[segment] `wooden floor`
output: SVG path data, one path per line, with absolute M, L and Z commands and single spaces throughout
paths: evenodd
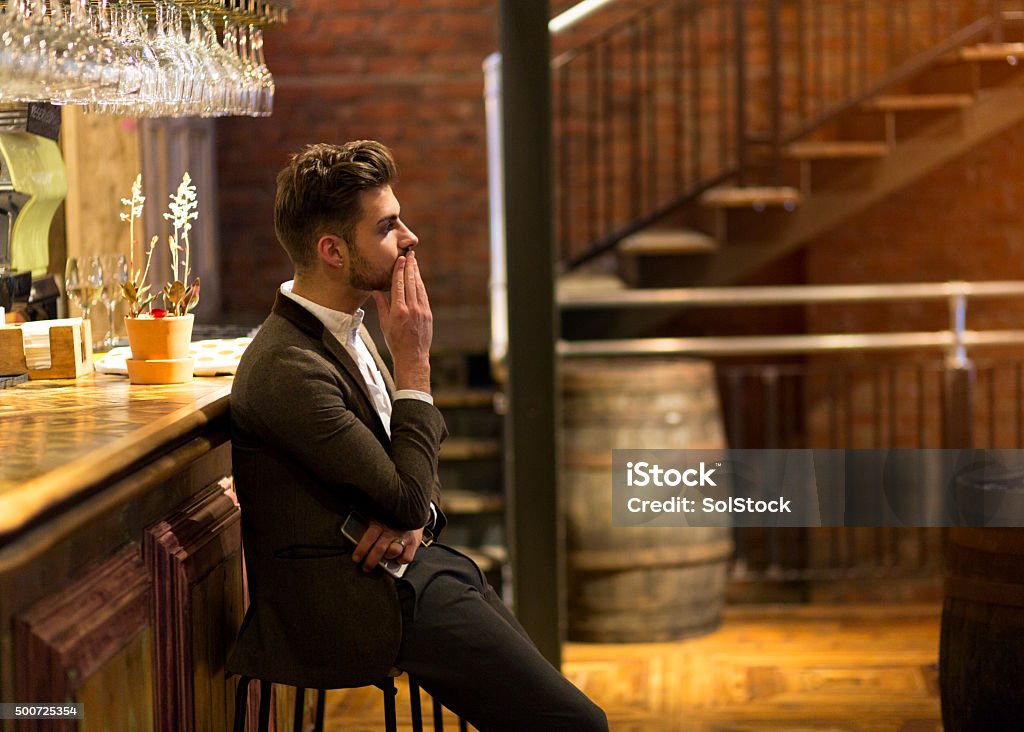
M 937 671 L 940 613 L 939 605 L 884 605 L 746 606 L 728 610 L 723 627 L 709 636 L 679 642 L 640 644 L 566 644 L 563 669 L 567 676 L 607 712 L 612 732 L 811 730 L 904 730 L 911 732 L 941 729 Z M 328 728 L 368 732 L 382 729 L 381 693 L 375 689 L 328 692 Z M 400 679 L 398 702 L 400 730 L 409 730 L 407 686 Z M 445 730 L 458 730 L 453 718 L 447 718 Z

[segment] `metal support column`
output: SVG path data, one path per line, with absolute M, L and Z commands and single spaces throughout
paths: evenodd
M 503 85 L 503 142 L 509 350 L 507 359 L 506 482 L 510 503 L 508 524 L 514 598 L 519 619 L 545 657 L 558 667 L 561 661 L 562 553 L 557 495 L 557 395 L 555 373 L 556 310 L 554 300 L 554 275 L 549 28 L 548 0 L 501 0 L 500 21 Z

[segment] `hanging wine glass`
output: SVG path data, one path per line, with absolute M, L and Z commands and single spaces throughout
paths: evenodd
M 227 61 L 230 65 L 232 70 L 233 85 L 230 104 L 228 111 L 229 114 L 243 115 L 247 113 L 248 105 L 248 85 L 247 70 L 239 48 L 239 28 L 232 22 L 225 19 L 223 39 L 223 44 Z
M 264 58 L 262 29 L 252 27 L 250 35 L 255 63 L 257 64 L 257 71 L 259 87 L 257 108 L 255 112 L 256 116 L 268 116 L 272 114 L 275 89 L 273 76 L 268 67 Z
M 198 114 L 206 117 L 220 115 L 224 106 L 225 86 L 227 80 L 226 73 L 217 57 L 209 52 L 205 28 L 200 24 L 197 10 L 193 6 L 188 10 L 190 27 L 188 43 L 191 52 L 198 60 L 205 73 L 205 82 L 201 98 L 198 102 Z
M 94 6 L 90 6 L 87 0 L 71 0 L 82 4 L 82 14 L 87 17 L 87 22 L 96 41 L 96 47 L 101 61 L 100 70 L 101 84 L 92 92 L 92 102 L 88 108 L 92 111 L 113 111 L 135 101 L 140 93 L 143 81 L 143 72 L 139 56 L 134 49 L 125 43 L 118 28 L 116 12 L 112 11 L 105 0 Z
M 48 45 L 48 56 L 50 67 L 48 78 L 48 87 L 52 101 L 57 104 L 72 103 L 89 103 L 108 94 L 118 86 L 119 72 L 112 44 L 95 33 L 92 26 L 87 0 L 68 0 L 66 5 L 60 0 L 50 0 L 50 39 Z
M 123 100 L 117 113 L 135 116 L 147 116 L 159 101 L 165 83 L 159 61 L 147 37 L 146 22 L 134 4 L 129 2 L 119 7 L 115 16 L 117 29 L 116 33 L 120 44 L 135 61 L 139 72 L 139 87 L 138 92 Z
M 238 91 L 244 83 L 244 76 L 238 66 L 236 57 L 232 55 L 229 48 L 234 42 L 233 30 L 230 23 L 225 18 L 224 37 L 223 45 L 217 41 L 217 34 L 209 11 L 204 11 L 201 17 L 201 23 L 204 30 L 208 55 L 216 61 L 223 74 L 220 108 L 215 113 L 219 115 L 234 114 L 238 103 Z
M 184 33 L 181 8 L 173 4 L 167 4 L 167 31 L 168 37 L 185 63 L 184 73 L 186 81 L 182 106 L 174 116 L 197 115 L 201 113 L 208 80 L 207 70 L 202 63 L 201 59 L 195 52 L 193 47 L 186 38 Z
M 31 2 L 15 2 L 4 15 L 6 21 L 2 39 L 2 49 L 0 53 L 0 61 L 5 69 L 3 83 L 0 87 L 0 99 L 11 101 L 36 101 L 48 98 L 46 92 L 49 68 L 46 56 L 47 42 L 47 32 L 45 16 L 45 6 L 41 0 L 31 0 Z
M 265 117 L 272 111 L 275 86 L 263 54 L 263 38 L 259 23 L 284 21 L 284 11 L 259 0 L 145 0 L 146 12 L 129 0 L 0 0 L 0 102 L 46 102 L 84 105 L 88 111 L 138 116 L 165 116 L 242 114 Z M 213 9 L 224 13 L 222 43 L 209 17 Z
M 168 32 L 169 16 L 167 4 L 161 2 L 156 2 L 156 23 L 153 40 L 151 46 L 158 61 L 161 71 L 162 87 L 156 115 L 161 116 L 174 116 L 189 96 L 191 87 L 191 78 L 189 74 L 192 70 L 190 60 L 184 56 Z

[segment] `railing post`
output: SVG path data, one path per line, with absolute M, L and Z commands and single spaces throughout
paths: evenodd
M 948 363 L 944 375 L 943 425 L 942 444 L 943 448 L 969 448 L 973 446 L 972 411 L 975 380 L 975 371 L 972 363 L 968 360 L 965 364 L 957 365 Z
M 969 286 L 963 282 L 950 283 L 951 290 L 949 300 L 950 329 L 952 340 L 947 353 L 947 362 L 954 367 L 960 367 L 969 362 L 966 353 L 965 339 L 964 335 L 966 324 L 966 299 Z
M 781 179 L 782 102 L 783 88 L 781 74 L 781 56 L 779 4 L 778 0 L 769 0 L 768 7 L 769 52 L 770 56 L 771 122 L 771 176 L 773 184 L 778 184 Z
M 964 341 L 966 314 L 967 285 L 963 283 L 951 283 L 952 287 L 949 301 L 951 342 L 947 355 L 943 381 L 942 445 L 946 448 L 971 448 L 973 443 L 973 396 L 975 381 L 975 366 L 967 356 Z
M 746 89 L 747 85 L 746 74 L 746 41 L 745 18 L 745 0 L 734 0 L 735 25 L 736 103 L 736 152 L 739 184 L 743 185 L 746 174 L 747 166 L 747 140 Z M 721 110 L 721 116 L 725 117 L 727 111 Z M 721 123 L 726 123 L 724 118 Z
M 1002 11 L 1002 4 L 1001 0 L 991 0 L 991 14 L 993 22 L 992 39 L 993 43 L 1000 43 L 1004 41 L 1004 25 Z

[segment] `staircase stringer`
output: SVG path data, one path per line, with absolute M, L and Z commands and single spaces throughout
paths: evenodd
M 732 240 L 725 244 L 722 254 L 701 263 L 694 262 L 692 286 L 704 286 L 734 283 L 765 265 L 835 228 L 850 218 L 944 164 L 961 156 L 986 140 L 1024 121 L 1024 81 L 1011 85 L 986 89 L 980 92 L 974 105 L 958 114 L 942 118 L 895 145 L 888 156 L 874 164 L 868 181 L 863 171 L 855 172 L 857 185 L 844 186 L 842 179 L 836 179 L 830 189 L 809 193 L 797 210 L 786 215 L 786 222 L 775 237 L 767 241 Z

